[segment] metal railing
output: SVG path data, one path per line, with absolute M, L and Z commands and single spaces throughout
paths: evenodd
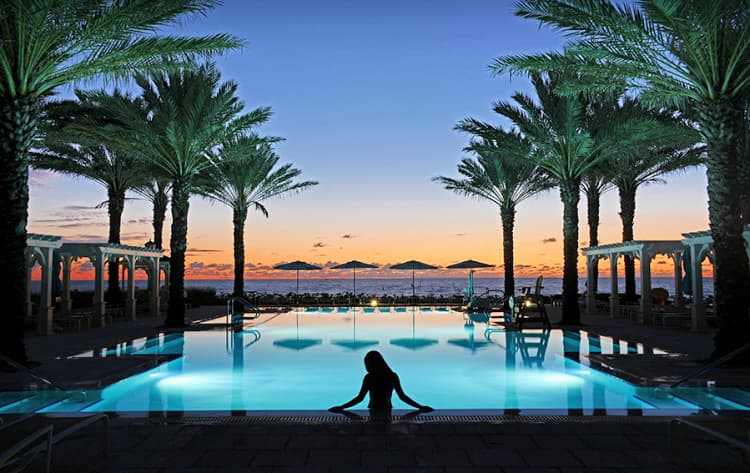
M 685 376 L 668 387 L 672 388 L 677 388 L 688 381 L 708 372 L 716 368 L 730 360 L 749 350 L 750 350 L 750 343 L 738 348 L 723 356 L 703 366 L 697 370 Z
M 9 358 L 4 355 L 0 354 L 0 359 L 7 364 L 15 369 L 24 373 L 28 375 L 34 379 L 48 386 L 52 389 L 56 390 L 65 391 L 66 389 L 50 380 L 40 375 L 31 369 Z
M 245 298 L 240 296 L 230 296 L 227 300 L 227 328 L 234 326 L 239 319 L 239 321 L 247 319 L 256 319 L 261 316 L 260 309 L 251 302 Z M 243 310 L 240 314 L 236 310 L 236 304 L 241 304 Z M 245 317 L 244 314 L 249 312 L 254 313 L 254 317 Z M 241 314 L 241 318 L 235 316 Z

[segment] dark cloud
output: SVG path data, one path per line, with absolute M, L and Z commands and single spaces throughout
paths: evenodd
M 317 242 L 313 244 L 313 248 L 322 248 L 326 246 L 323 242 Z
M 129 224 L 151 224 L 152 220 L 151 218 L 139 218 L 137 219 L 131 219 L 126 222 Z
M 543 245 L 544 244 L 550 243 L 557 242 L 557 239 L 554 237 L 550 237 L 548 238 L 544 238 L 542 241 Z
M 94 206 L 70 205 L 67 205 L 69 206 L 64 206 L 63 209 L 69 211 L 79 211 L 84 210 L 88 211 L 93 210 L 103 210 Z
M 105 222 L 76 222 L 74 223 L 56 224 L 55 226 L 59 228 L 70 228 L 91 227 L 106 227 L 109 225 Z
M 656 264 L 659 265 L 666 265 L 667 263 L 668 262 L 661 260 L 663 261 L 657 261 Z
M 356 236 L 352 234 L 347 234 L 349 233 L 342 235 L 341 239 L 342 238 L 345 239 L 351 239 L 356 238 Z
M 468 233 L 466 232 L 459 232 L 461 233 L 456 233 L 455 236 L 459 237 L 463 237 L 468 235 Z
M 211 249 L 187 248 L 186 252 L 189 253 L 215 253 L 220 252 L 223 250 Z

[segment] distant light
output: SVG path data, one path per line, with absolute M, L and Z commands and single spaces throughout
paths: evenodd
M 531 301 L 527 300 L 527 302 L 526 300 L 524 304 L 526 307 L 530 307 L 532 305 Z
M 370 302 L 370 304 L 372 307 L 376 307 L 378 305 L 378 301 L 376 299 L 372 299 Z

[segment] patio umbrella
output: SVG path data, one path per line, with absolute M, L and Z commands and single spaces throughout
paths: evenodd
M 283 339 L 274 341 L 273 345 L 291 349 L 298 351 L 317 345 L 322 344 L 322 339 L 300 338 L 299 333 L 299 315 L 297 312 L 296 317 L 296 338 Z
M 413 299 L 416 304 L 415 281 L 415 270 L 424 270 L 437 269 L 437 267 L 432 265 L 427 264 L 419 261 L 411 260 L 403 263 L 397 264 L 391 266 L 392 269 L 403 270 L 412 270 L 412 279 Z
M 438 343 L 438 340 L 429 338 L 418 338 L 415 334 L 415 315 L 416 311 L 412 310 L 413 321 L 412 326 L 412 337 L 391 339 L 390 344 L 413 350 L 424 348 Z
M 351 340 L 347 339 L 332 340 L 331 343 L 335 345 L 350 349 L 352 351 L 377 345 L 381 342 L 374 340 L 357 340 L 356 335 L 356 311 L 353 317 L 353 336 Z
M 472 353 L 479 349 L 484 347 L 490 344 L 490 341 L 475 340 L 475 333 L 474 329 L 475 327 L 473 322 L 470 318 L 470 321 L 463 326 L 468 335 L 468 339 L 466 338 L 449 339 L 448 342 L 453 345 L 458 346 L 469 349 Z
M 466 295 L 472 299 L 474 290 L 473 283 L 473 277 L 474 269 L 494 267 L 494 265 L 484 263 L 473 260 L 467 260 L 451 265 L 447 266 L 448 269 L 470 269 L 468 283 L 466 290 Z
M 361 262 L 356 260 L 353 260 L 346 263 L 331 267 L 334 269 L 353 269 L 353 293 L 356 301 L 356 269 L 371 268 L 377 268 L 377 266 Z
M 283 270 L 296 270 L 296 291 L 297 299 L 299 299 L 299 270 L 319 270 L 323 268 L 310 264 L 300 261 L 293 261 L 295 262 L 285 263 L 274 266 L 274 269 Z

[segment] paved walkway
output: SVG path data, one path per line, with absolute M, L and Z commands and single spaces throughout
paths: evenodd
M 110 457 L 100 456 L 101 432 L 97 425 L 87 429 L 79 436 L 53 448 L 53 471 L 91 473 L 160 473 L 177 472 L 200 473 L 267 472 L 423 472 L 588 473 L 663 472 L 750 472 L 750 466 L 738 451 L 683 426 L 675 429 L 676 451 L 669 451 L 668 419 L 623 417 L 551 418 L 499 418 L 469 423 L 457 417 L 447 422 L 436 411 L 433 416 L 394 423 L 335 420 L 324 423 L 307 418 L 258 420 L 244 417 L 217 419 L 141 419 L 113 418 Z M 81 352 L 94 346 L 111 346 L 123 341 L 155 334 L 163 320 L 144 319 L 133 322 L 118 322 L 109 327 L 46 337 L 29 336 L 26 341 L 30 358 L 51 365 L 55 357 Z M 712 335 L 692 333 L 683 329 L 642 327 L 625 320 L 615 320 L 603 315 L 584 316 L 584 329 L 621 339 L 649 344 L 672 352 L 680 352 L 695 360 L 705 359 L 712 349 Z M 714 418 L 703 420 L 717 427 L 748 432 L 748 419 L 743 417 Z M 192 309 L 188 317 L 197 318 L 223 313 L 222 307 Z

